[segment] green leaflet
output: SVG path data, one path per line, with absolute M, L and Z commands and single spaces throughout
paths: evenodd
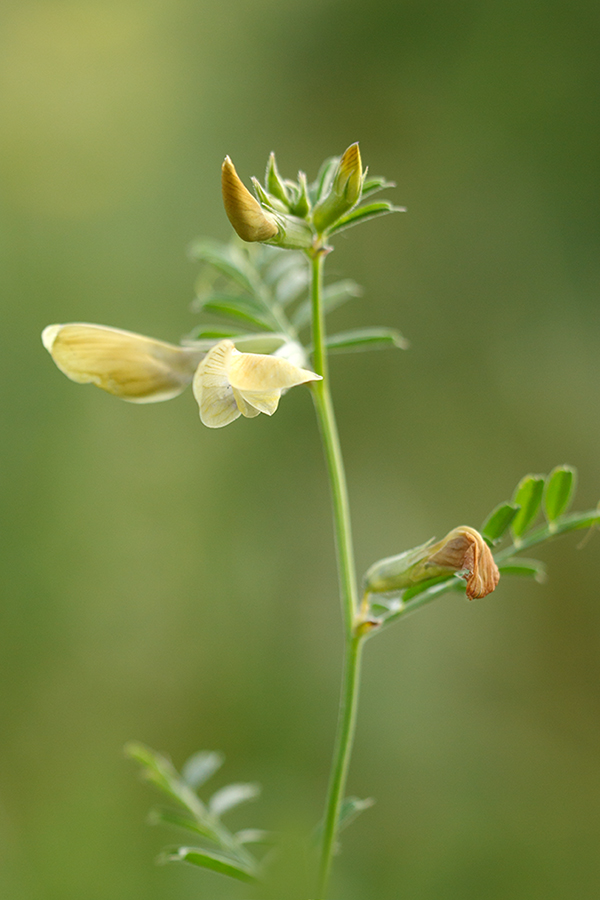
M 367 350 L 396 348 L 407 349 L 408 343 L 397 329 L 372 327 L 354 330 L 327 336 L 326 341 L 327 348 L 331 353 L 352 352 L 359 352 Z
M 519 511 L 512 522 L 511 531 L 516 540 L 520 539 L 537 517 L 541 505 L 545 479 L 543 475 L 530 475 L 524 477 L 519 483 L 513 496 L 513 504 L 520 507 Z
M 327 233 L 329 237 L 353 226 L 370 219 L 395 212 L 402 212 L 406 211 L 404 207 L 397 207 L 388 201 L 380 201 L 367 205 L 358 207 L 339 219 Z
M 554 523 L 567 509 L 573 497 L 576 487 L 576 470 L 570 466 L 562 465 L 552 470 L 546 482 L 543 500 L 545 516 L 550 524 Z
M 228 876 L 232 878 L 246 882 L 254 882 L 257 878 L 257 872 L 245 866 L 232 858 L 196 847 L 176 847 L 163 852 L 158 859 L 159 863 L 174 862 L 184 862 Z
M 500 541 L 514 520 L 520 509 L 516 504 L 505 502 L 497 506 L 489 515 L 480 529 L 482 535 L 491 546 Z

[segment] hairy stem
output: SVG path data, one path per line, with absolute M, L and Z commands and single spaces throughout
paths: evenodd
M 324 315 L 322 305 L 322 281 L 325 250 L 317 247 L 311 257 L 312 273 L 311 290 L 313 313 L 314 368 L 324 379 L 311 385 L 324 448 L 332 494 L 337 560 L 340 586 L 340 594 L 346 639 L 344 665 L 337 732 L 325 810 L 317 896 L 323 900 L 326 894 L 337 833 L 340 808 L 344 795 L 355 729 L 358 700 L 362 636 L 354 632 L 358 599 L 349 506 L 345 473 L 332 401 L 329 390 Z

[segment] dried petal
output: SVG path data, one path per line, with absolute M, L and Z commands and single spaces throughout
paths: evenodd
M 490 549 L 480 534 L 474 529 L 467 526 L 462 526 L 453 530 L 440 542 L 430 549 L 434 551 L 427 558 L 426 567 L 436 567 L 449 568 L 458 571 L 466 570 L 467 575 L 466 592 L 469 599 L 481 598 L 492 592 L 497 586 L 499 579 L 499 572 Z
M 196 349 L 180 347 L 127 331 L 89 323 L 68 323 L 48 326 L 43 332 L 42 339 L 58 368 L 72 380 L 78 383 L 92 383 L 112 394 L 130 402 L 141 403 L 157 402 L 175 397 L 190 383 L 203 354 Z

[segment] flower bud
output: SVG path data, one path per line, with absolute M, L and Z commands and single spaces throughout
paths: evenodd
M 369 593 L 383 593 L 397 591 L 412 587 L 419 583 L 452 572 L 463 572 L 467 575 L 466 592 L 468 599 L 481 598 L 492 592 L 498 584 L 499 572 L 490 549 L 479 532 L 467 526 L 462 526 L 453 530 L 442 540 L 434 544 L 431 541 L 397 556 L 378 561 L 365 574 L 365 591 Z
M 288 206 L 289 200 L 285 185 L 279 173 L 277 166 L 274 152 L 271 152 L 267 163 L 265 183 L 267 191 L 272 195 Z
M 222 166 L 222 193 L 226 213 L 232 225 L 239 237 L 248 242 L 265 241 L 275 237 L 279 230 L 274 216 L 264 210 L 244 185 L 240 179 L 230 158 L 226 156 Z
M 78 383 L 92 383 L 112 394 L 130 402 L 147 403 L 170 399 L 181 393 L 192 380 L 195 371 L 204 354 L 197 349 L 180 347 L 137 334 L 105 326 L 83 323 L 48 326 L 42 333 L 42 340 L 58 368 L 72 380 Z
M 354 143 L 345 151 L 338 164 L 333 180 L 331 189 L 327 196 L 318 203 L 313 212 L 313 224 L 319 234 L 323 233 L 358 203 L 361 197 L 363 180 L 362 164 L 358 143 Z

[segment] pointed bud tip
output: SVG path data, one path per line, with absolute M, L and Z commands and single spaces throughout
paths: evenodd
M 222 192 L 225 211 L 232 225 L 239 237 L 248 242 L 265 241 L 275 236 L 279 230 L 274 217 L 264 212 L 257 200 L 250 193 L 241 181 L 229 156 L 225 156 L 222 166 Z

